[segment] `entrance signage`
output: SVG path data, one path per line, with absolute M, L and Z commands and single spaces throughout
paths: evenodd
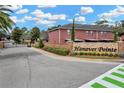
M 117 53 L 118 51 L 118 44 L 116 43 L 74 43 L 73 46 L 73 51 L 76 52 L 108 52 Z

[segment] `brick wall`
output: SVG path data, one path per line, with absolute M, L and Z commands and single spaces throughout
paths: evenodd
M 58 48 L 65 48 L 71 50 L 72 50 L 73 44 L 72 43 L 62 44 L 56 44 L 48 43 L 44 43 L 45 45 L 46 46 Z
M 56 31 L 52 31 L 48 33 L 48 35 L 49 39 L 48 39 L 50 43 L 54 43 L 58 44 L 59 42 L 59 31 L 57 29 Z
M 120 42 L 118 43 L 119 47 L 119 51 L 120 53 L 124 53 L 124 42 Z
M 112 48 L 116 48 L 117 50 L 117 52 L 122 53 L 124 53 L 124 42 L 112 43 L 107 43 L 101 42 L 103 43 L 97 42 L 99 43 L 91 42 L 92 43 L 88 42 L 84 42 L 82 43 L 72 43 L 60 44 L 46 43 L 45 42 L 45 46 L 53 47 L 60 48 L 65 48 L 70 50 L 70 51 L 77 45 L 89 48 L 95 48 L 102 47 L 107 48 L 105 47 Z
M 107 40 L 113 40 L 114 37 L 113 36 L 112 32 L 103 32 L 103 33 L 100 31 L 88 31 L 79 30 L 75 30 L 75 38 L 78 39 L 82 40 L 83 41 L 91 39 L 102 40 L 106 39 Z M 49 34 L 49 42 L 52 43 L 59 44 L 63 44 L 67 42 L 64 40 L 69 39 L 72 37 L 68 34 L 67 29 L 60 29 L 60 33 L 59 30 L 57 30 L 49 32 L 48 36 Z M 60 34 L 60 38 L 59 40 L 59 36 Z M 90 33 L 88 34 L 87 32 L 88 32 Z M 91 32 L 93 33 L 91 34 L 90 32 Z

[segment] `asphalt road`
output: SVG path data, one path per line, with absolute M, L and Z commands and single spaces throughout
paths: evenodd
M 71 62 L 60 60 L 53 59 L 42 54 L 34 51 L 29 48 L 21 46 L 17 46 L 19 47 L 8 48 L 1 50 L 0 51 L 0 87 L 3 88 L 74 88 L 79 87 L 83 84 L 84 84 L 102 74 L 116 66 L 118 65 L 113 64 L 103 64 L 93 63 L 75 62 Z

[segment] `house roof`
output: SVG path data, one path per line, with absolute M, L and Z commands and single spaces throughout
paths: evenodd
M 102 26 L 94 25 L 80 24 L 75 24 L 75 29 L 86 30 L 100 31 L 106 31 L 111 32 L 113 28 L 114 27 L 106 26 Z M 53 31 L 57 29 L 72 29 L 72 24 L 67 24 L 65 25 L 64 25 L 60 27 L 55 28 L 51 30 L 48 31 Z

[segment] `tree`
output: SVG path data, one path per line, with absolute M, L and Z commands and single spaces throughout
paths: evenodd
M 43 42 L 40 38 L 38 44 L 38 46 L 39 48 L 43 48 L 44 46 Z
M 118 41 L 118 38 L 120 29 L 121 28 L 117 27 L 115 28 L 114 28 L 112 32 L 114 36 L 114 42 Z
M 119 37 L 124 34 L 124 24 L 119 22 L 116 22 L 115 24 L 115 28 L 114 26 L 112 33 L 113 31 L 114 38 L 114 42 L 118 41 L 118 37 Z
M 71 41 L 73 41 L 74 43 L 75 39 L 75 19 L 73 19 L 73 21 L 71 33 Z
M 35 41 L 37 41 L 37 40 L 40 36 L 40 29 L 37 27 L 33 27 L 31 31 L 31 39 Z
M 19 27 L 15 27 L 13 31 L 12 32 L 12 38 L 15 42 L 16 43 L 21 43 L 21 37 L 23 33 L 23 32 Z
M 1 38 L 5 37 L 6 36 L 4 32 L 2 31 L 0 31 L 0 40 L 1 42 Z
M 56 25 L 58 26 L 54 26 L 47 29 L 50 30 L 57 28 L 62 26 L 60 25 Z
M 124 27 L 124 20 L 121 21 L 121 26 Z
M 27 31 L 29 30 L 25 27 L 23 27 L 22 29 L 21 27 L 22 33 L 21 39 L 27 39 L 30 35 L 30 31 Z
M 41 31 L 40 36 L 43 41 L 48 41 L 48 32 L 46 31 Z
M 13 24 L 14 26 L 14 22 L 11 20 L 10 15 L 9 13 L 13 13 L 13 11 L 8 8 L 12 7 L 8 5 L 9 6 L 4 5 L 0 5 L 0 30 L 2 30 L 6 32 L 7 32 L 11 29 L 12 29 Z
M 100 21 L 96 21 L 95 24 L 99 26 L 103 26 L 107 25 L 108 21 L 106 20 L 98 20 Z

